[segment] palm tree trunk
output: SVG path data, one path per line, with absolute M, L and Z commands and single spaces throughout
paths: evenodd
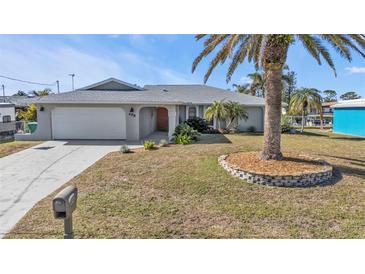
M 282 78 L 282 70 L 287 58 L 287 53 L 290 42 L 290 35 L 268 35 L 264 37 L 262 42 L 265 44 L 265 49 L 262 57 L 262 61 L 265 72 L 265 81 L 264 85 L 265 95 L 265 106 L 264 129 L 264 140 L 263 149 L 261 155 L 261 159 L 266 160 L 272 159 L 276 160 L 280 160 L 284 157 L 281 152 L 281 128 L 280 124 L 281 120 Z
M 282 159 L 281 147 L 281 130 L 280 126 L 281 116 L 281 100 L 282 96 L 281 91 L 282 69 L 266 69 L 266 84 L 265 91 L 266 89 L 265 104 L 264 131 L 264 141 L 263 150 L 261 154 L 261 159 L 267 160 L 272 159 L 278 160 Z
M 303 133 L 305 124 L 305 120 L 304 109 L 302 111 L 302 122 L 301 129 L 301 133 Z

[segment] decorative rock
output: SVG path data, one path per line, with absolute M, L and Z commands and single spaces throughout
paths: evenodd
M 283 187 L 305 187 L 317 185 L 322 184 L 326 182 L 331 179 L 333 170 L 332 166 L 323 160 L 315 159 L 317 161 L 324 166 L 325 166 L 326 170 L 317 172 L 308 172 L 304 174 L 300 175 L 280 175 L 276 176 L 264 174 L 259 174 L 251 172 L 245 171 L 230 163 L 226 161 L 228 155 L 222 155 L 218 157 L 218 163 L 227 171 L 233 176 L 237 177 L 240 179 L 248 181 L 248 182 L 263 185 Z

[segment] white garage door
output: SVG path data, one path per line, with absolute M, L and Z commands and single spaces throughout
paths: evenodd
M 52 122 L 53 138 L 56 139 L 126 139 L 125 113 L 122 108 L 80 107 L 58 107 L 53 110 L 52 115 Z

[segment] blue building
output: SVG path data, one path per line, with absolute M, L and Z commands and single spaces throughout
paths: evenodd
M 341 101 L 331 107 L 334 109 L 334 113 L 333 132 L 335 133 L 356 136 L 365 137 L 365 99 L 358 99 L 354 100 Z

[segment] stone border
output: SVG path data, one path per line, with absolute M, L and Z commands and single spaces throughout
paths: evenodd
M 313 159 L 326 166 L 326 170 L 324 171 L 305 173 L 298 175 L 291 176 L 287 175 L 273 175 L 261 174 L 250 172 L 245 171 L 236 166 L 231 164 L 226 161 L 227 155 L 223 155 L 218 158 L 218 163 L 227 171 L 232 175 L 239 178 L 239 179 L 246 180 L 251 183 L 256 183 L 256 184 L 272 186 L 285 187 L 307 187 L 322 184 L 326 182 L 331 179 L 333 169 L 331 165 L 326 162 L 322 160 Z

